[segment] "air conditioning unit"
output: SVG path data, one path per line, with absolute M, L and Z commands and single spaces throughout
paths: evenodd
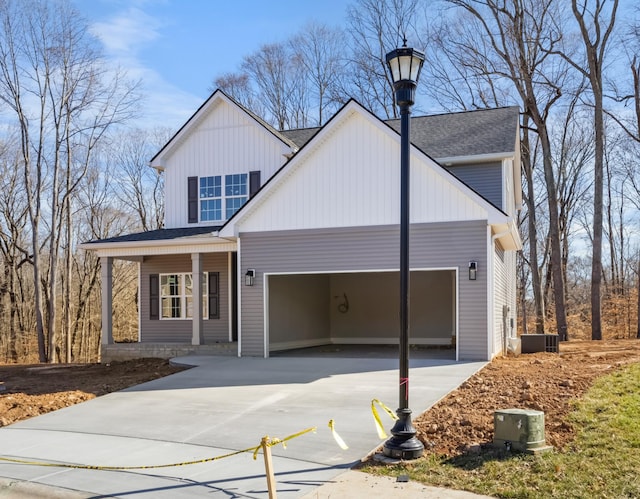
M 544 423 L 544 412 L 535 410 L 521 409 L 507 409 L 494 411 L 494 437 L 493 442 L 494 446 L 510 450 L 532 453 L 538 453 L 550 450 L 552 447 L 546 445 Z
M 559 353 L 558 335 L 552 334 L 524 334 L 520 336 L 521 344 L 521 354 L 542 352 Z

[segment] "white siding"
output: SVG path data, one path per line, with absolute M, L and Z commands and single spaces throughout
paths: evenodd
M 398 136 L 379 126 L 362 113 L 353 112 L 342 118 L 343 122 L 328 128 L 326 135 L 310 149 L 303 149 L 288 167 L 289 171 L 260 199 L 251 208 L 238 223 L 239 231 L 243 232 L 383 225 L 399 223 L 399 173 L 400 149 Z M 467 190 L 439 166 L 419 152 L 411 157 L 411 222 L 417 223 L 487 219 L 487 209 L 473 199 Z
M 506 351 L 506 339 L 509 333 L 508 327 L 511 310 L 510 304 L 508 298 L 508 290 L 509 284 L 507 280 L 508 275 L 507 266 L 507 257 L 509 253 L 504 251 L 500 248 L 497 242 L 493 255 L 494 280 L 493 305 L 493 355 L 498 355 Z
M 188 224 L 187 211 L 187 179 L 191 176 L 208 176 L 261 171 L 262 184 L 286 161 L 284 154 L 291 151 L 286 145 L 247 114 L 235 106 L 220 99 L 200 120 L 166 159 L 165 178 L 165 228 L 171 228 L 211 224 L 211 222 L 198 224 Z

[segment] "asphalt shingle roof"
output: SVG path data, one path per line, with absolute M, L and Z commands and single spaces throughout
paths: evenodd
M 433 158 L 443 158 L 511 152 L 515 152 L 517 123 L 519 119 L 519 109 L 515 106 L 492 109 L 469 111 L 436 115 L 413 117 L 411 121 L 411 140 L 414 145 Z M 280 132 L 299 147 L 303 147 L 321 128 L 305 128 Z M 400 129 L 400 119 L 384 121 L 399 133 Z
M 313 128 L 307 128 L 288 130 L 280 132 L 281 134 L 295 144 L 299 148 L 310 140 L 320 129 L 320 127 Z
M 221 226 L 211 226 L 205 227 L 199 226 L 197 227 L 176 228 L 166 229 L 161 229 L 143 232 L 133 233 L 115 237 L 91 241 L 86 244 L 101 243 L 133 242 L 144 241 L 150 241 L 171 240 L 181 238 L 186 238 L 201 235 L 218 231 Z

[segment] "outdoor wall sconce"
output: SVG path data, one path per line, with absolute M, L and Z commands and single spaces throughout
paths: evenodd
M 477 261 L 470 261 L 469 264 L 469 280 L 471 280 L 475 281 L 477 278 Z
M 247 271 L 245 275 L 245 285 L 248 286 L 253 286 L 255 281 L 255 277 L 256 273 L 255 269 L 247 269 Z

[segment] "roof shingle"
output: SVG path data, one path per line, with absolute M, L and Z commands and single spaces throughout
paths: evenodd
M 200 226 L 196 227 L 177 228 L 165 229 L 161 229 L 143 232 L 128 234 L 109 238 L 90 241 L 84 244 L 105 243 L 132 242 L 145 241 L 153 241 L 170 240 L 191 237 L 216 232 L 220 229 L 220 226 Z
M 469 111 L 426 116 L 413 117 L 411 121 L 411 140 L 414 145 L 433 158 L 443 158 L 515 152 L 517 126 L 519 118 L 519 109 L 515 106 L 499 108 Z M 321 128 L 306 128 L 280 132 L 299 147 L 303 147 Z M 400 129 L 400 119 L 384 121 L 399 133 Z

